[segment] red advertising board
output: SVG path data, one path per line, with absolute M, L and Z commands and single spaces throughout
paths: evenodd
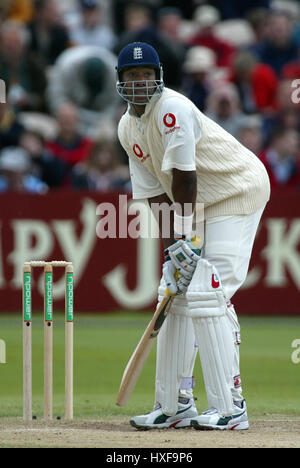
M 158 238 L 131 238 L 126 235 L 136 217 L 127 213 L 127 202 L 135 203 L 126 196 L 117 193 L 103 194 L 80 192 L 59 191 L 40 196 L 24 194 L 1 194 L 0 199 L 1 218 L 0 231 L 0 312 L 21 311 L 22 269 L 25 260 L 67 260 L 73 262 L 75 273 L 75 312 L 106 312 L 123 309 L 132 310 L 151 310 L 155 304 L 158 284 L 161 272 L 162 248 Z M 264 214 L 257 237 L 247 280 L 243 288 L 235 295 L 234 300 L 238 313 L 252 315 L 265 314 L 295 315 L 300 313 L 300 211 L 299 207 L 300 193 L 292 191 L 273 192 L 272 199 Z M 41 268 L 36 268 L 33 275 L 33 309 L 41 310 L 43 302 L 43 273 Z M 117 223 L 107 238 L 99 238 L 99 227 L 100 213 L 104 216 L 111 205 Z M 54 284 L 55 308 L 64 309 L 64 281 L 62 268 L 54 272 Z

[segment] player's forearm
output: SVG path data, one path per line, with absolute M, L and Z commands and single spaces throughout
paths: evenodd
M 183 238 L 191 235 L 193 228 L 193 215 L 195 207 L 197 192 L 197 180 L 196 171 L 181 171 L 173 168 L 172 191 L 175 204 L 174 217 L 174 226 L 175 236 L 178 238 Z
M 181 171 L 173 169 L 172 193 L 174 198 L 174 202 L 179 205 L 181 216 L 188 216 L 192 215 L 196 201 L 197 185 L 196 172 L 192 171 Z M 175 239 L 174 222 L 174 210 L 168 210 L 168 216 L 163 216 L 163 210 L 161 209 L 164 204 L 171 206 L 172 202 L 166 194 L 161 195 L 148 199 L 149 204 L 151 209 L 158 224 L 164 248 L 165 249 L 174 243 Z
M 163 205 L 167 206 L 167 205 L 171 206 L 172 202 L 168 196 L 165 193 L 158 196 L 150 198 L 148 200 L 149 205 L 156 220 L 158 224 L 161 238 L 162 240 L 164 249 L 168 248 L 168 247 L 174 243 L 174 214 L 173 210 L 169 209 L 167 215 L 169 216 L 164 216 L 164 210 L 162 209 Z
M 181 171 L 173 168 L 172 191 L 174 202 L 181 207 L 182 216 L 188 216 L 192 214 L 195 206 L 197 193 L 197 180 L 196 171 Z

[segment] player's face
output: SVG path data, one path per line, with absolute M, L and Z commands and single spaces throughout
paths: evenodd
M 156 83 L 155 81 L 156 77 L 155 70 L 151 68 L 145 67 L 131 67 L 123 72 L 122 81 L 125 82 L 125 91 L 131 102 L 138 104 L 146 104 L 154 93 L 156 89 Z

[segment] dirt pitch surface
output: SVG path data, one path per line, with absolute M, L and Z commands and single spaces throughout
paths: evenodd
M 198 431 L 194 429 L 142 431 L 138 431 L 130 426 L 127 419 L 113 418 L 109 420 L 76 420 L 69 422 L 58 420 L 47 422 L 39 419 L 26 424 L 21 418 L 0 418 L 0 448 L 25 448 L 29 447 L 74 448 L 162 448 L 166 449 L 187 448 L 300 448 L 300 416 L 266 415 L 262 417 L 250 420 L 250 429 L 246 431 Z

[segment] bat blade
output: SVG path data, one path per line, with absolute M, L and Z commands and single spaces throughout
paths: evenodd
M 116 405 L 123 406 L 128 402 L 137 382 L 141 372 L 153 346 L 155 340 L 171 306 L 173 300 L 173 296 L 165 296 L 160 305 L 154 314 L 152 318 L 127 364 L 127 365 L 124 371 L 116 401 Z

